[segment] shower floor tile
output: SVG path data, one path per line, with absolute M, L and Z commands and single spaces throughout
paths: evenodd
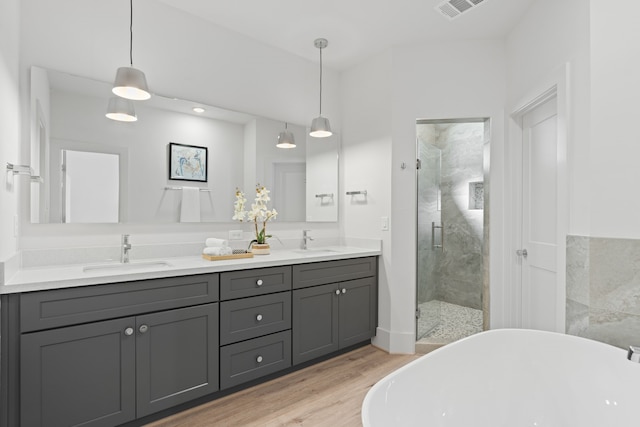
M 481 310 L 474 309 L 444 302 L 442 301 L 433 300 L 419 305 L 421 315 L 418 320 L 419 342 L 425 343 L 446 344 L 483 331 L 483 315 Z

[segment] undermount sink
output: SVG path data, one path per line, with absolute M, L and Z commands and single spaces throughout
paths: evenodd
M 111 271 L 115 272 L 120 271 L 128 271 L 140 269 L 169 267 L 171 264 L 165 261 L 149 261 L 147 262 L 139 262 L 121 263 L 115 264 L 95 265 L 87 266 L 83 267 L 83 272 L 90 272 Z
M 302 249 L 294 250 L 295 253 L 306 255 L 318 255 L 329 254 L 338 253 L 339 251 L 331 249 L 325 248 L 310 248 L 308 249 Z

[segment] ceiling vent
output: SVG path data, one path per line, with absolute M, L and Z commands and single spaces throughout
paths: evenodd
M 435 7 L 436 10 L 449 19 L 452 20 L 458 17 L 462 14 L 486 2 L 488 0 L 446 0 Z

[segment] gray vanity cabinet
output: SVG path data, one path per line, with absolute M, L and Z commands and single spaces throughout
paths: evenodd
M 126 329 L 134 326 L 134 318 L 125 318 L 86 325 L 75 326 L 25 335 L 22 339 L 21 350 L 21 426 L 113 426 L 135 419 L 135 337 L 123 334 Z
M 218 329 L 219 307 L 218 298 L 218 276 L 214 274 L 155 280 L 25 294 L 21 296 L 20 306 L 23 319 L 20 354 L 20 388 L 21 426 L 115 426 L 219 390 L 219 333 Z M 57 327 L 61 320 L 66 326 L 34 331 L 30 328 L 55 323 Z M 88 317 L 95 321 L 77 324 L 75 319 Z M 131 315 L 111 319 L 114 313 L 126 313 Z M 157 311 L 158 307 L 177 307 Z M 97 303 L 102 310 L 94 311 Z
M 213 303 L 140 316 L 136 318 L 136 387 L 137 417 L 141 417 L 214 392 L 219 389 L 218 384 L 218 303 Z
M 294 266 L 294 288 L 292 300 L 292 344 L 294 365 L 314 359 L 332 352 L 369 339 L 375 335 L 377 312 L 377 262 L 375 257 L 324 262 Z
M 222 390 L 280 371 L 291 366 L 291 266 L 284 266 L 221 273 L 220 342 L 220 386 Z
M 227 390 L 282 371 L 299 364 L 369 340 L 375 333 L 377 309 L 377 260 L 376 256 L 126 282 L 2 295 L 2 336 L 3 356 L 0 361 L 2 407 L 8 407 L 7 416 L 0 416 L 0 427 L 41 427 L 58 426 L 114 427 L 207 395 L 215 397 L 218 390 Z

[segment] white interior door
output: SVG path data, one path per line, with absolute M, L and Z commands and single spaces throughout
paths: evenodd
M 62 166 L 63 172 L 62 192 L 63 200 L 62 210 L 64 223 L 117 223 L 119 219 L 119 155 L 107 153 L 88 152 L 71 150 L 62 150 L 63 162 Z
M 290 221 L 305 222 L 305 202 L 306 180 L 306 167 L 305 163 L 292 162 L 286 163 L 278 162 L 274 164 L 274 177 L 273 206 L 279 213 L 277 219 L 283 221 Z
M 558 250 L 564 247 L 559 241 L 564 235 L 561 224 L 558 220 L 559 203 L 564 203 L 559 200 L 559 151 L 557 98 L 553 97 L 522 116 L 522 246 L 517 253 L 521 267 L 522 326 L 526 328 L 555 331 L 561 329 L 559 316 L 560 306 L 564 293 L 561 288 L 563 281 L 559 280 L 559 269 L 565 266 L 558 266 Z

